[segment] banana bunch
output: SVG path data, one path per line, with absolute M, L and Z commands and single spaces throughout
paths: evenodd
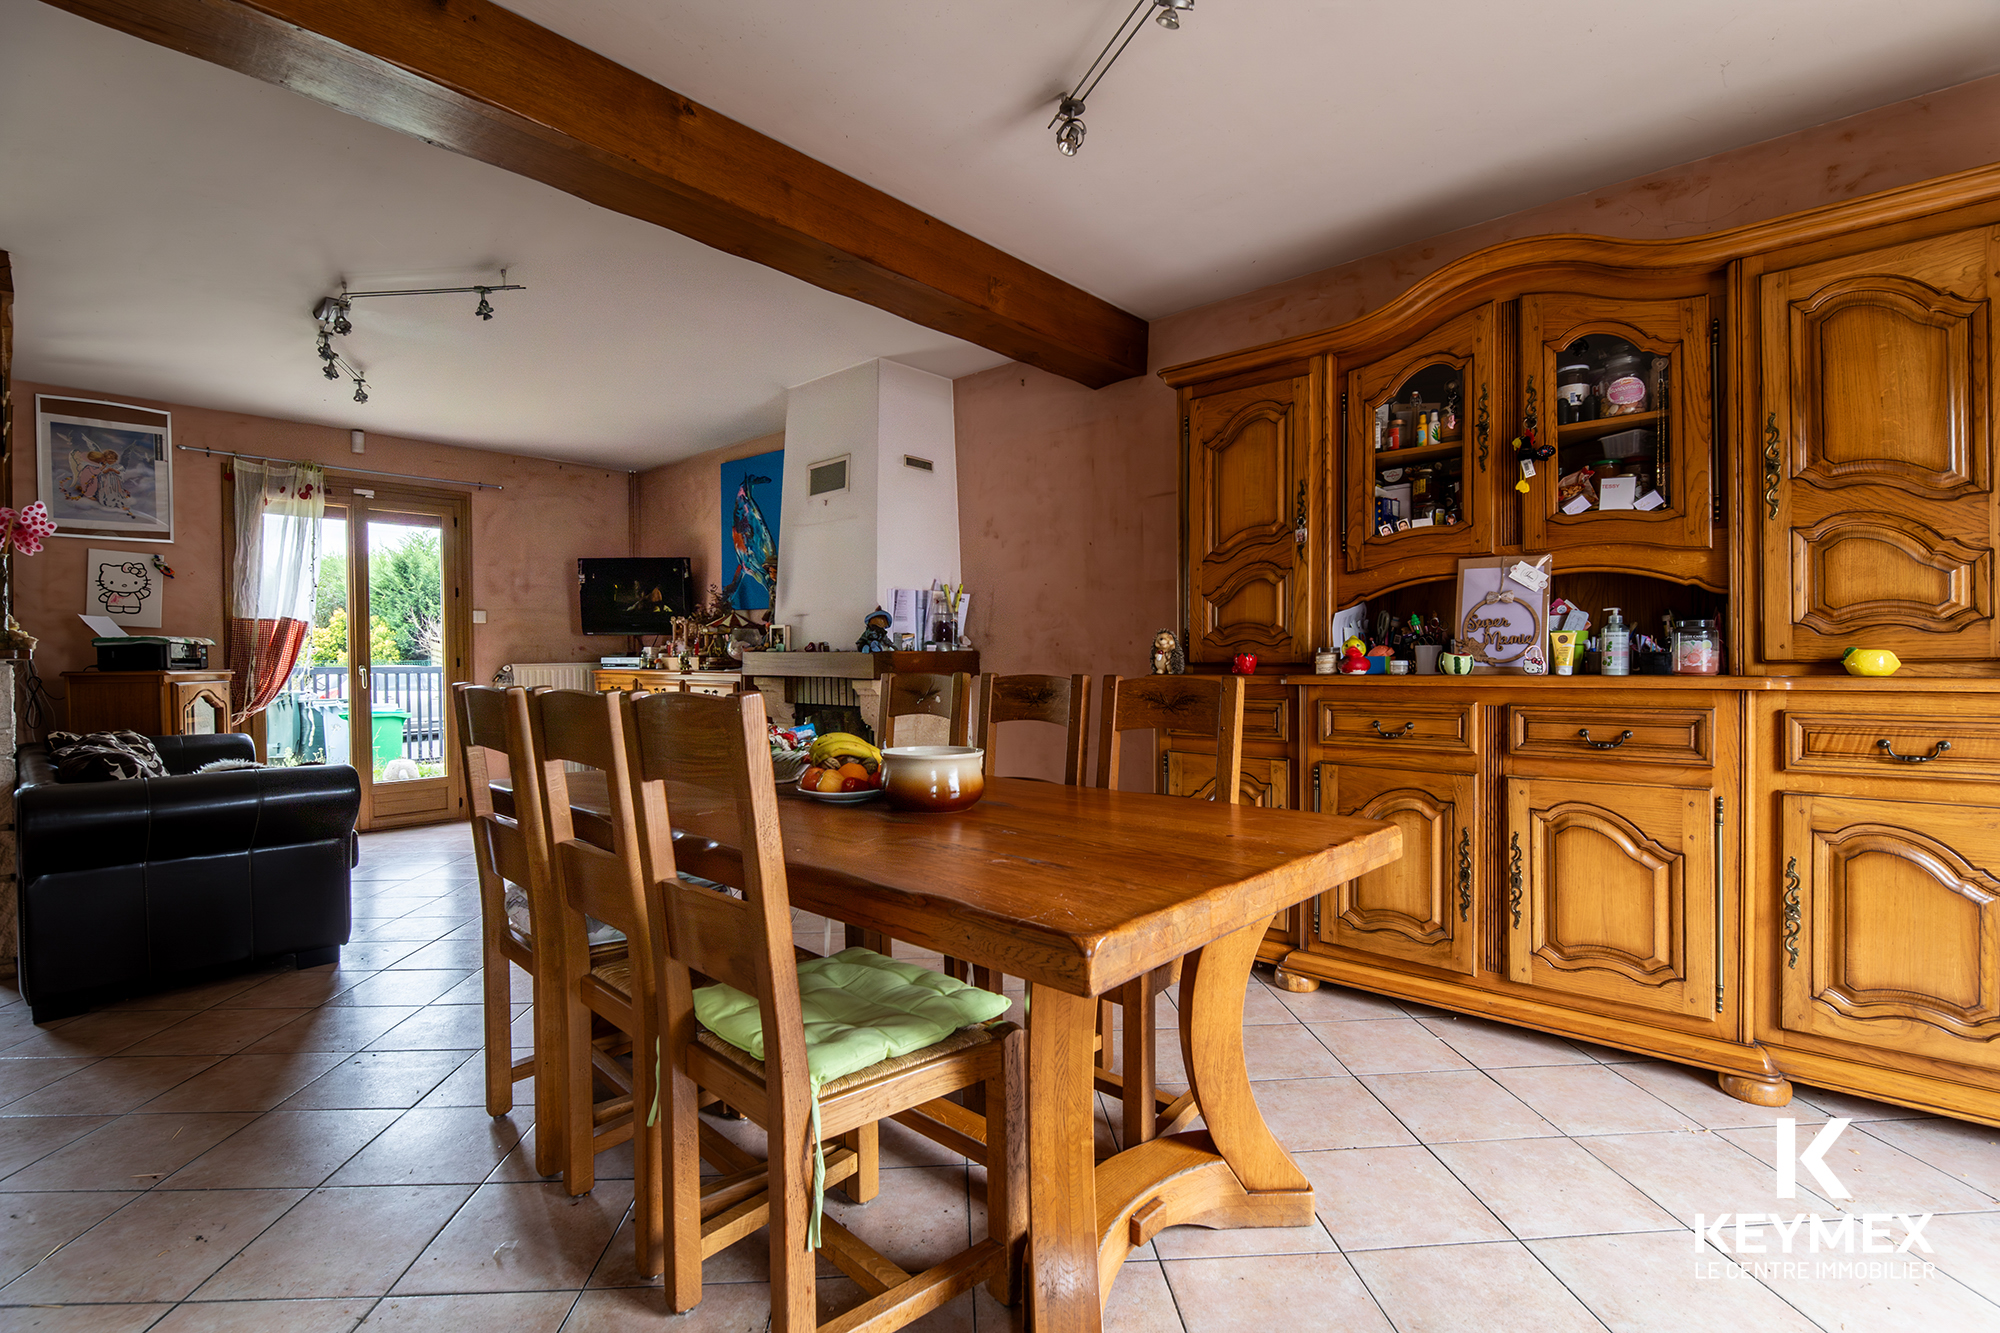
M 834 732 L 819 736 L 811 744 L 809 755 L 812 764 L 821 768 L 838 767 L 843 760 L 851 758 L 861 760 L 864 767 L 873 772 L 880 766 L 881 754 L 877 747 L 852 734 Z
M 809 750 L 810 763 L 798 780 L 800 790 L 826 794 L 868 791 L 880 787 L 881 753 L 876 747 L 851 734 L 831 733 L 815 738 Z

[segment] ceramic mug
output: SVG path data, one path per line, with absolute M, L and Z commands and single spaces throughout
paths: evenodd
M 1438 645 L 1417 645 L 1414 650 L 1416 674 L 1439 674 L 1439 659 L 1443 648 Z
M 1258 659 L 1255 654 L 1238 654 L 1232 660 L 1232 673 L 1247 676 L 1255 673 Z
M 1444 674 L 1461 675 L 1471 674 L 1474 658 L 1469 654 L 1460 654 L 1444 653 L 1439 658 L 1439 667 Z

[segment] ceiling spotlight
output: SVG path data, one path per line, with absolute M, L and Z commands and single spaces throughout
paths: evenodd
M 366 404 L 369 400 L 369 396 L 366 390 L 366 380 L 357 376 L 354 381 L 355 389 L 352 399 L 357 403 Z
M 1056 140 L 1059 151 L 1065 156 L 1075 156 L 1083 143 L 1087 130 L 1081 118 L 1085 110 L 1085 103 L 1070 97 L 1064 97 L 1061 102 L 1057 121 Z
M 474 291 L 478 292 L 480 298 L 474 313 L 476 317 L 486 321 L 492 320 L 496 311 L 487 298 L 492 288 L 484 287 L 474 287 Z
M 1081 118 L 1086 100 L 1145 25 L 1145 16 L 1149 9 L 1158 25 L 1167 30 L 1179 30 L 1180 14 L 1192 10 L 1195 0 L 1137 0 L 1134 6 L 1072 90 L 1061 98 L 1056 114 L 1049 123 L 1049 128 L 1056 129 L 1056 147 L 1065 156 L 1076 156 L 1087 132 Z

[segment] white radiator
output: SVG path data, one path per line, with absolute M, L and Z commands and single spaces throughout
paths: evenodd
M 543 663 L 515 663 L 503 669 L 503 676 L 511 670 L 513 685 L 525 688 L 546 687 L 589 691 L 593 688 L 596 664 L 585 662 L 547 662 Z M 571 762 L 565 764 L 565 770 L 572 772 L 589 771 L 586 766 Z
M 511 665 L 513 684 L 524 688 L 545 687 L 580 690 L 590 690 L 593 686 L 594 663 L 562 662 L 518 663 Z

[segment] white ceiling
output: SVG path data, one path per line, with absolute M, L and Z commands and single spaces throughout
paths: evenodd
M 383 129 L 246 77 L 137 40 L 30 0 L 0 0 L 0 249 L 10 251 L 17 290 L 15 374 L 21 379 L 536 455 L 640 468 L 783 428 L 783 390 L 879 355 L 954 377 L 1006 358 L 528 180 Z M 356 302 L 353 334 L 336 343 L 370 377 L 368 404 L 351 402 L 352 385 L 320 376 L 311 307 L 345 278 L 356 290 L 495 282 L 500 265 L 529 290 L 495 295 L 493 321 L 473 318 L 474 296 L 407 297 Z
M 1666 0 L 1654 4 L 1449 0 L 1202 0 L 1177 34 L 1148 27 L 1092 99 L 1083 154 L 1062 159 L 1046 129 L 1054 97 L 1093 55 L 1132 0 L 848 0 L 510 0 L 526 16 L 1138 314 L 1154 318 L 1427 235 L 2000 70 L 2000 14 L 1990 0 Z M 530 453 L 641 467 L 781 427 L 783 388 L 879 355 L 956 376 L 1001 358 L 665 232 L 28 0 L 0 0 L 0 249 L 12 250 L 19 293 L 16 371 L 22 378 Z M 505 265 L 531 290 L 495 297 L 498 319 L 476 322 L 463 296 L 361 302 L 348 351 L 371 375 L 371 403 L 318 377 L 307 310 L 344 277 L 357 286 L 464 285 Z

